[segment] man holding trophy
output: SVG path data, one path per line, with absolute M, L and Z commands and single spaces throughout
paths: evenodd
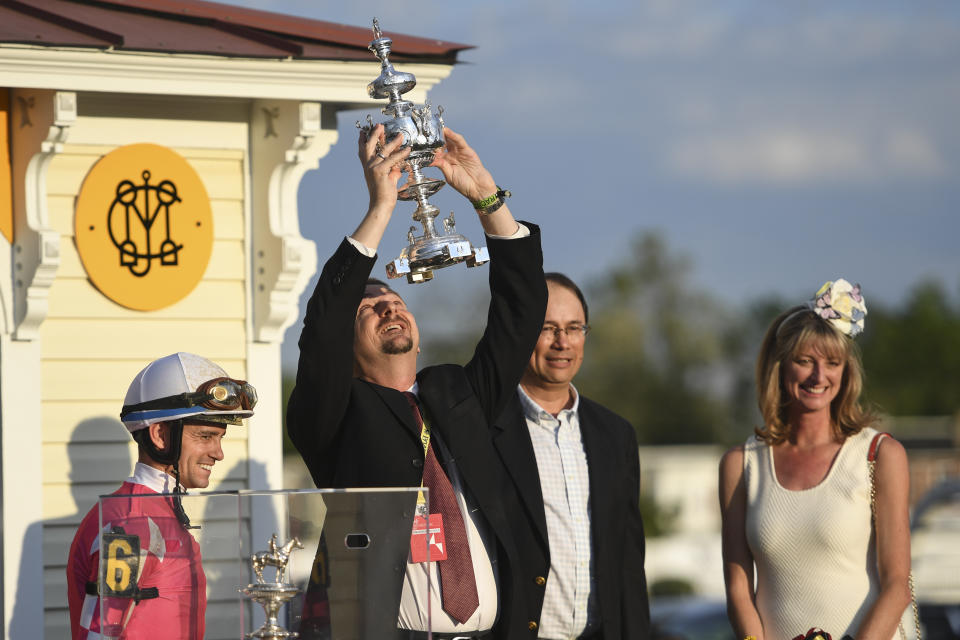
M 442 514 L 447 558 L 432 563 L 428 594 L 426 566 L 410 557 L 403 571 L 383 576 L 393 600 L 382 604 L 388 611 L 397 611 L 398 638 L 426 638 L 426 601 L 431 601 L 434 637 L 488 637 L 496 624 L 499 637 L 531 636 L 525 607 L 504 597 L 520 590 L 506 587 L 513 574 L 514 546 L 500 501 L 502 472 L 488 436 L 488 426 L 511 398 L 541 328 L 546 301 L 538 227 L 516 222 L 502 199 L 488 215 L 478 212 L 489 242 L 491 299 L 486 330 L 471 361 L 466 366 L 444 365 L 417 371 L 420 334 L 414 317 L 398 294 L 381 282 L 368 280 L 380 241 L 397 201 L 397 182 L 410 151 L 401 135 L 387 141 L 381 125 L 360 133 L 359 153 L 370 196 L 368 211 L 353 234 L 344 240 L 325 266 L 308 305 L 301 338 L 297 382 L 288 406 L 288 431 L 319 487 L 429 486 L 431 528 L 436 514 Z M 440 168 L 449 184 L 473 203 L 499 192 L 494 180 L 462 137 L 446 128 L 446 149 L 437 153 L 432 165 Z
M 382 75 L 367 86 L 371 97 L 389 97 L 386 123 L 361 127 L 358 150 L 369 194 L 369 208 L 358 226 L 325 264 L 304 316 L 296 384 L 286 411 L 288 431 L 318 487 L 428 487 L 428 500 L 418 500 L 415 518 L 395 525 L 404 532 L 389 562 L 395 563 L 365 586 L 364 597 L 379 612 L 364 620 L 366 636 L 425 640 L 431 627 L 434 639 L 536 636 L 536 623 L 520 595 L 517 551 L 501 501 L 506 475 L 490 441 L 489 427 L 511 398 L 542 327 L 546 303 L 539 229 L 533 224 L 516 222 L 504 200 L 507 196 L 463 137 L 444 127 L 441 117 L 400 98 L 416 84 L 412 74 L 394 71 L 387 58 L 391 44 L 374 20 L 374 38 L 369 47 L 382 62 Z M 416 321 L 401 296 L 381 281 L 369 278 L 379 245 L 399 199 L 418 201 L 413 218 L 424 226 L 422 236 L 407 232 L 408 246 L 387 267 L 387 275 L 418 283 L 431 280 L 433 270 L 462 262 L 472 267 L 489 261 L 490 302 L 487 326 L 471 360 L 465 365 L 442 365 L 416 370 L 421 337 Z M 446 183 L 424 176 L 420 170 L 428 166 L 440 168 L 447 183 L 472 203 L 486 234 L 489 248 L 477 248 L 456 232 L 452 214 L 439 228 L 433 224 L 438 211 L 427 199 Z M 436 533 L 444 545 L 426 544 L 416 528 Z M 398 193 L 397 184 L 403 172 L 410 174 L 407 184 Z

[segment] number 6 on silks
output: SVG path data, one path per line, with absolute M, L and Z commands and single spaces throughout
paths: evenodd
M 101 578 L 102 597 L 132 598 L 137 594 L 137 580 L 140 558 L 140 541 L 138 536 L 125 534 L 121 532 L 107 533 L 102 533 L 102 542 L 104 554 L 102 561 Z

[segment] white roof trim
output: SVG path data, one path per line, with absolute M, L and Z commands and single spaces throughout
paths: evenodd
M 77 91 L 103 91 L 127 93 L 210 96 L 299 100 L 375 105 L 383 102 L 367 97 L 365 86 L 381 73 L 378 61 L 364 62 L 326 60 L 258 59 L 91 49 L 44 47 L 0 43 L 0 86 Z M 452 65 L 402 62 L 397 65 L 416 76 L 418 86 L 404 97 L 414 102 L 424 102 L 428 90 L 449 75 Z

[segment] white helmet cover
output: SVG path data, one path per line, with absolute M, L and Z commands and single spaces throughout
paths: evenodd
M 179 352 L 154 360 L 139 372 L 132 382 L 125 397 L 123 406 L 127 407 L 154 400 L 195 392 L 203 383 L 216 378 L 230 378 L 223 368 L 203 357 L 188 352 Z M 243 418 L 254 415 L 252 410 L 215 410 L 200 406 L 151 409 L 131 412 L 120 418 L 131 433 L 145 428 L 155 423 L 200 416 L 217 416 Z

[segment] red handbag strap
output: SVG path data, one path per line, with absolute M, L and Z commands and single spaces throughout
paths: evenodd
M 878 432 L 873 438 L 870 445 L 867 458 L 870 475 L 871 493 L 870 497 L 871 501 L 871 519 L 875 519 L 876 499 L 876 491 L 875 462 L 880 441 L 885 437 L 894 438 L 888 432 Z M 914 619 L 916 627 L 916 638 L 921 640 L 921 626 L 919 612 L 915 592 L 913 574 L 909 573 L 908 581 L 911 595 L 911 602 L 914 612 Z M 902 622 L 899 626 L 900 639 L 905 640 L 906 636 L 903 627 Z
M 876 459 L 879 443 L 883 437 L 892 437 L 888 432 L 879 432 L 872 439 L 868 452 L 867 458 L 868 462 L 874 462 Z

